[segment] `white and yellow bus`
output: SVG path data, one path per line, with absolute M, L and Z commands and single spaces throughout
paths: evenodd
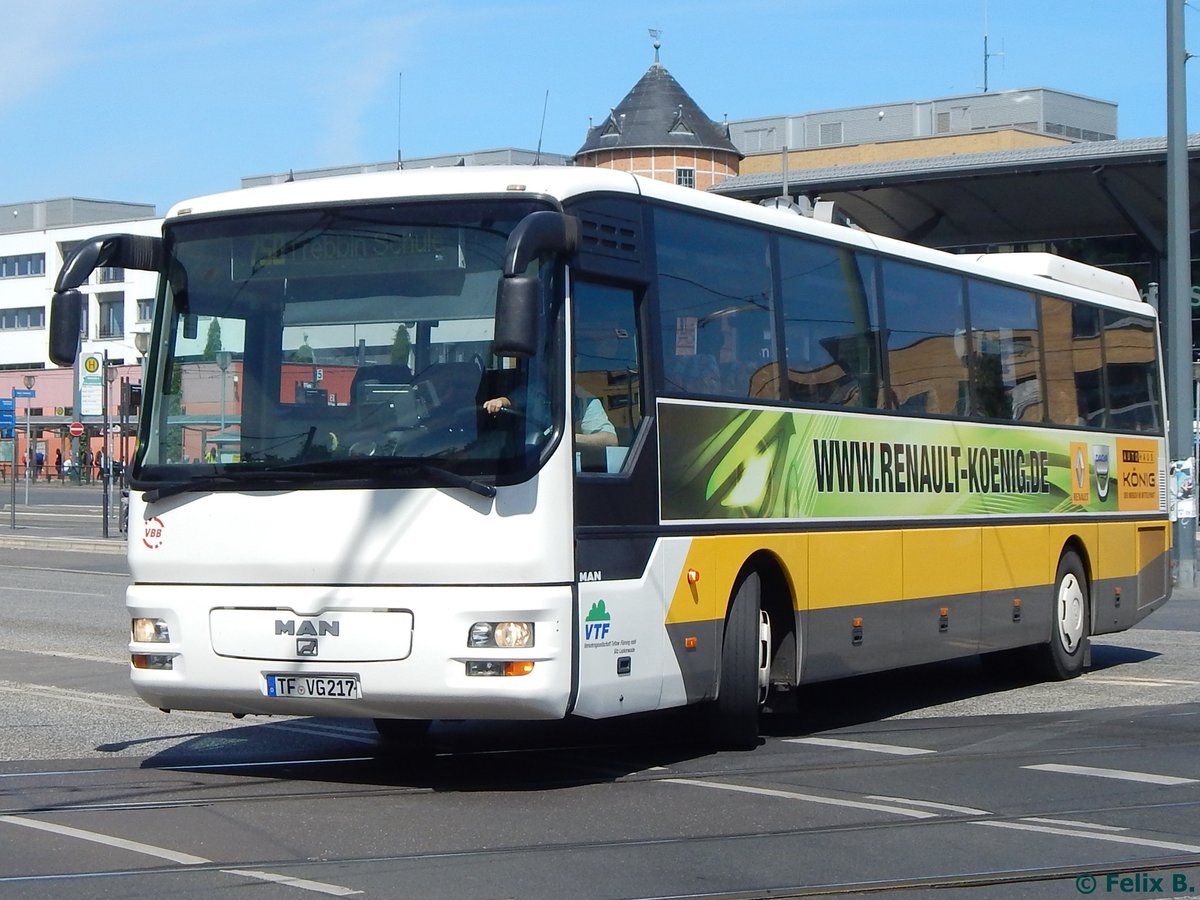
M 130 466 L 131 670 L 136 692 L 157 708 L 369 718 L 386 736 L 420 735 L 434 719 L 596 718 L 703 704 L 714 740 L 739 747 L 755 742 L 760 706 L 770 689 L 973 654 L 991 654 L 1066 679 L 1085 666 L 1089 636 L 1129 628 L 1169 597 L 1164 414 L 1155 314 L 1125 277 L 1044 255 L 955 256 L 795 215 L 602 169 L 482 167 L 382 173 L 301 181 L 195 199 L 169 211 L 160 237 L 109 235 L 83 243 L 64 264 L 53 303 L 50 356 L 64 366 L 76 357 L 85 281 L 98 265 L 160 272 L 137 455 Z

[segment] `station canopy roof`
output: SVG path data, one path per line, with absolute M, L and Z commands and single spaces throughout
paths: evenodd
M 1166 191 L 1166 138 L 1144 138 L 1071 144 L 1054 147 L 955 155 L 789 171 L 787 193 L 834 202 L 836 209 L 868 231 L 934 247 L 951 248 L 1138 234 L 1161 254 L 1165 249 Z M 783 194 L 783 172 L 738 176 L 711 188 L 713 192 L 755 202 Z M 1200 195 L 1200 133 L 1188 136 L 1188 164 L 1192 230 L 1196 230 L 1196 212 Z

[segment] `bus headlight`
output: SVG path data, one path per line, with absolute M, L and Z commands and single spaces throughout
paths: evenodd
M 168 624 L 162 619 L 154 618 L 134 618 L 131 622 L 131 634 L 133 642 L 142 643 L 170 643 Z
M 469 630 L 468 646 L 472 648 L 492 647 L 506 649 L 524 648 L 533 646 L 534 640 L 533 622 L 524 622 L 504 621 L 500 622 L 475 622 Z

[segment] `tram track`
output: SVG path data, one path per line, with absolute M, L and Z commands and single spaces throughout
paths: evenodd
M 568 859 L 593 858 L 620 860 L 762 857 L 783 847 L 937 845 L 1008 847 L 1002 857 L 1019 864 L 1004 866 L 994 856 L 972 865 L 973 854 L 929 860 L 928 875 L 914 876 L 910 865 L 897 868 L 905 877 L 878 877 L 888 864 L 868 866 L 859 878 L 803 878 L 764 877 L 744 890 L 639 890 L 617 894 L 652 898 L 740 898 L 912 894 L 948 889 L 999 889 L 1093 877 L 1117 867 L 1122 874 L 1176 872 L 1200 866 L 1200 851 L 1165 854 L 1154 850 L 1170 833 L 1132 832 L 1123 838 L 1152 854 L 1103 865 L 1076 862 L 1076 852 L 1047 852 L 1063 864 L 1031 865 L 1019 849 L 1033 823 L 1073 823 L 1083 829 L 1044 828 L 1070 844 L 1111 839 L 1109 821 L 1194 821 L 1200 798 L 1140 794 L 1126 803 L 1038 804 L 1022 810 L 955 812 L 948 805 L 886 796 L 890 803 L 936 806 L 937 814 L 917 820 L 857 808 L 855 820 L 816 822 L 807 805 L 781 806 L 754 826 L 715 828 L 703 833 L 662 834 L 654 825 L 583 839 L 562 832 L 498 832 L 470 847 L 452 826 L 456 805 L 436 799 L 457 794 L 474 809 L 501 809 L 513 799 L 541 792 L 563 792 L 605 810 L 623 809 L 635 792 L 648 804 L 666 809 L 713 809 L 705 798 L 685 796 L 706 779 L 716 786 L 765 785 L 841 799 L 873 799 L 869 790 L 891 774 L 930 762 L 928 757 L 884 757 L 871 761 L 872 775 L 857 794 L 821 783 L 858 763 L 834 762 L 812 767 L 798 755 L 786 764 L 754 765 L 761 755 L 721 755 L 697 766 L 676 763 L 695 759 L 669 742 L 656 746 L 582 741 L 539 747 L 459 749 L 437 744 L 425 755 L 385 750 L 352 756 L 168 764 L 164 766 L 86 770 L 77 778 L 63 772 L 59 784 L 25 783 L 19 772 L 0 780 L 7 798 L 24 791 L 30 803 L 4 803 L 0 819 L 51 823 L 66 833 L 161 834 L 162 815 L 212 807 L 215 822 L 290 822 L 316 808 L 374 811 L 416 809 L 404 802 L 422 797 L 423 809 L 446 809 L 448 832 L 438 837 L 392 825 L 395 842 L 414 840 L 429 845 L 406 852 L 347 853 L 301 850 L 292 858 L 263 853 L 205 860 L 206 865 L 156 865 L 153 871 L 97 866 L 81 873 L 0 876 L 0 884 L 53 883 L 56 878 L 107 880 L 205 872 L 216 878 L 246 870 L 264 870 L 292 878 L 311 878 L 356 887 L 387 870 L 395 877 L 426 877 L 433 870 L 555 871 Z M 968 754 L 959 758 L 991 770 L 998 759 L 1018 764 L 1030 750 Z M 644 799 L 653 784 L 680 793 Z M 188 854 L 194 848 L 186 841 L 159 850 Z M 1081 747 L 1038 752 L 1042 757 L 1075 754 Z M 607 786 L 615 790 L 576 794 L 572 787 Z M 440 827 L 423 817 L 412 828 Z M 334 731 L 363 732 L 331 721 Z M 790 815 L 799 820 L 790 827 L 778 821 Z M 291 726 L 313 732 L 312 724 Z M 764 803 L 787 803 L 784 796 Z M 731 820 L 746 816 L 744 807 Z
M 978 821 L 984 817 L 947 817 L 925 822 L 881 822 L 811 828 L 727 831 L 700 836 L 632 838 L 558 842 L 534 841 L 479 848 L 368 855 L 323 855 L 319 859 L 255 858 L 212 863 L 204 866 L 188 865 L 157 867 L 152 871 L 121 868 L 32 876 L 20 874 L 0 876 L 0 885 L 34 881 L 126 878 L 169 873 L 227 872 L 233 869 L 268 869 L 274 872 L 294 873 L 314 867 L 339 869 L 341 881 L 353 883 L 355 868 L 377 870 L 382 866 L 410 867 L 432 862 L 441 865 L 479 861 L 492 865 L 497 859 L 527 856 L 570 856 L 583 853 L 646 849 L 666 852 L 673 847 L 697 848 L 756 840 L 886 832 L 890 830 Z M 830 897 L 1025 885 L 1093 877 L 1112 868 L 1083 864 L 1071 864 L 971 870 L 898 879 L 780 884 L 743 891 L 637 893 L 643 900 L 683 900 L 773 898 Z M 1161 856 L 1122 861 L 1118 868 L 1123 877 L 1139 873 L 1173 872 L 1200 867 L 1200 853 L 1187 855 Z M 211 799 L 168 803 L 79 806 L 78 811 L 102 810 L 131 812 L 202 806 L 215 802 Z M 330 799 L 349 796 L 387 797 L 419 792 L 388 790 L 322 795 Z M 272 802 L 312 800 L 310 795 L 272 795 Z M 50 810 L 4 811 L 0 816 L 44 814 Z M 231 803 L 248 798 L 227 797 L 218 802 Z M 62 813 L 69 808 L 58 808 L 52 811 Z

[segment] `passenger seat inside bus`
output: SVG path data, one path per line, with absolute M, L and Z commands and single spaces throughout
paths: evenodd
M 351 392 L 352 402 L 357 403 L 361 402 L 365 393 L 364 386 L 372 384 L 406 384 L 411 382 L 412 378 L 411 370 L 407 365 L 393 364 L 379 364 L 360 367 L 354 374 L 351 385 Z

